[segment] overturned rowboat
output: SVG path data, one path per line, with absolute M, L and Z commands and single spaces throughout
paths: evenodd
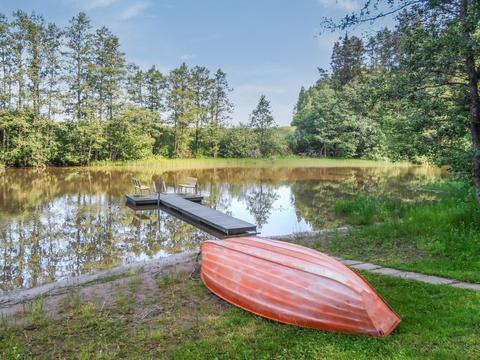
M 217 241 L 206 241 L 201 245 L 202 257 L 201 278 L 209 290 L 230 303 L 258 315 L 280 322 L 299 326 L 338 332 L 357 333 L 383 337 L 389 335 L 400 322 L 400 318 L 384 301 L 364 278 L 335 259 L 322 253 L 299 245 L 278 241 L 253 237 L 241 237 Z

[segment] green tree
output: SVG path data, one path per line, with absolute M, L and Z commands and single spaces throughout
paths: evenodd
M 33 113 L 29 111 L 18 111 L 0 110 L 0 141 L 1 145 L 0 156 L 0 162 L 9 166 L 43 166 L 49 163 L 54 156 L 58 143 L 50 135 L 56 124 L 42 119 L 35 119 Z
M 260 156 L 268 156 L 273 154 L 273 141 L 274 141 L 272 129 L 276 127 L 275 121 L 271 113 L 270 102 L 266 99 L 265 95 L 262 94 L 256 107 L 252 112 L 250 118 L 250 127 L 255 130 L 256 137 L 258 144 L 258 148 Z
M 24 44 L 25 54 L 26 75 L 29 81 L 28 86 L 29 97 L 31 101 L 33 112 L 33 121 L 39 120 L 42 103 L 41 104 L 42 83 L 44 75 L 44 60 L 42 54 L 45 29 L 45 23 L 43 17 L 33 13 L 29 15 L 19 10 L 14 13 L 14 23 L 18 30 L 18 35 Z
M 14 44 L 11 29 L 11 25 L 8 19 L 4 14 L 0 14 L 0 60 L 1 64 L 0 68 L 1 74 L 0 101 L 0 106 L 3 110 L 11 107 L 11 102 L 13 97 L 12 90 L 14 67 L 13 48 Z
M 91 99 L 91 90 L 89 84 L 90 71 L 92 67 L 92 35 L 90 32 L 91 26 L 90 21 L 85 13 L 81 12 L 70 20 L 69 25 L 66 30 L 66 44 L 67 48 L 66 55 L 66 80 L 69 92 L 67 99 L 67 112 L 71 114 L 73 118 L 78 121 L 87 117 L 91 112 L 89 108 Z
M 57 130 L 57 135 L 62 145 L 56 159 L 56 163 L 60 164 L 83 165 L 89 164 L 93 161 L 105 160 L 107 158 L 106 149 L 106 134 L 105 123 L 93 118 L 88 119 L 82 119 L 78 121 L 65 123 L 62 129 Z
M 331 60 L 331 66 L 333 74 L 333 77 L 340 86 L 347 84 L 356 76 L 360 73 L 364 65 L 365 49 L 362 41 L 359 37 L 345 35 L 340 43 L 338 40 L 334 45 Z
M 95 32 L 92 41 L 93 51 L 92 68 L 90 74 L 91 87 L 95 93 L 96 107 L 100 121 L 106 118 L 112 119 L 115 112 L 119 106 L 120 86 L 126 71 L 124 54 L 120 50 L 120 46 L 118 38 L 112 34 L 110 30 L 105 27 L 102 27 Z
M 398 33 L 387 28 L 383 28 L 368 39 L 366 47 L 370 67 L 375 69 L 379 68 L 385 70 L 391 70 L 398 64 L 399 60 L 399 48 L 398 50 L 399 42 Z
M 219 145 L 219 152 L 222 157 L 231 158 L 248 158 L 255 157 L 257 147 L 255 134 L 249 126 L 244 124 L 240 124 L 237 126 L 232 128 L 226 129 Z
M 145 106 L 145 98 L 146 88 L 145 79 L 146 75 L 140 68 L 140 67 L 133 63 L 127 65 L 127 70 L 126 85 L 125 84 L 128 101 L 133 104 L 139 106 Z
M 61 110 L 59 106 L 61 99 L 61 91 L 60 86 L 61 82 L 62 70 L 61 52 L 63 33 L 54 23 L 49 23 L 46 27 L 44 34 L 45 37 L 43 41 L 43 55 L 45 59 L 44 75 L 46 82 L 46 114 L 48 119 L 52 119 L 54 115 L 59 114 Z
M 193 113 L 194 119 L 194 144 L 193 149 L 196 157 L 199 153 L 200 147 L 202 142 L 201 135 L 201 128 L 207 124 L 207 118 L 209 107 L 210 96 L 213 83 L 210 77 L 210 71 L 206 68 L 202 66 L 196 66 L 191 69 L 191 81 L 194 100 L 193 99 L 194 105 Z
M 153 127 L 156 121 L 156 117 L 154 113 L 147 109 L 135 107 L 128 107 L 109 120 L 106 128 L 108 156 L 110 160 L 132 160 L 146 158 L 152 155 L 153 146 L 155 139 L 145 130 Z
M 170 85 L 164 75 L 154 66 L 150 67 L 144 75 L 146 95 L 145 96 L 145 106 L 152 111 L 159 113 L 165 109 L 166 88 Z
M 214 157 L 218 156 L 220 149 L 220 143 L 222 135 L 222 130 L 228 123 L 231 118 L 231 114 L 233 111 L 233 105 L 229 98 L 229 93 L 233 91 L 229 86 L 226 76 L 226 73 L 219 69 L 215 73 L 212 80 L 214 82 L 210 88 L 209 105 L 207 123 L 204 129 L 204 145 L 206 154 Z
M 195 116 L 195 93 L 192 87 L 190 71 L 184 62 L 181 66 L 171 71 L 168 78 L 168 83 L 169 89 L 167 101 L 168 107 L 170 111 L 170 121 L 174 129 L 174 134 L 173 157 L 180 157 L 188 155 L 188 134 L 187 130 Z
M 22 110 L 25 106 L 25 96 L 26 98 L 25 82 L 26 74 L 24 61 L 26 44 L 25 39 L 24 27 L 21 20 L 26 16 L 23 12 L 17 12 L 16 20 L 12 22 L 12 46 L 11 51 L 13 62 L 12 79 L 14 84 L 16 85 L 16 104 L 15 108 L 18 110 Z

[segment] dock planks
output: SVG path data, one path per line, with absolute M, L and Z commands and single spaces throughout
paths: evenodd
M 158 194 L 130 194 L 126 196 L 126 202 L 134 206 L 158 205 Z M 203 200 L 203 196 L 195 194 L 183 193 L 185 194 L 177 193 L 176 195 L 184 198 L 190 201 L 199 203 Z M 161 198 L 165 195 L 171 195 L 168 193 L 161 193 Z
M 212 227 L 228 235 L 232 235 L 249 232 L 256 232 L 256 225 L 244 221 L 223 213 L 219 211 L 185 199 L 175 194 L 165 194 L 160 197 L 161 204 L 177 211 L 185 216 Z
M 179 215 L 178 217 L 191 220 L 195 223 L 205 225 L 225 235 L 256 234 L 256 225 L 249 223 L 200 204 L 204 196 L 193 194 L 183 194 L 161 193 L 158 201 L 158 195 L 154 194 L 144 195 L 126 195 L 127 204 L 137 209 L 145 209 L 152 206 L 158 207 L 160 204 L 160 209 L 165 208 L 169 210 L 168 212 Z

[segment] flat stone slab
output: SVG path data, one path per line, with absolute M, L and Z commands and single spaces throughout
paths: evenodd
M 480 284 L 469 283 L 461 282 L 451 284 L 452 288 L 453 287 L 470 290 L 479 291 L 480 291 Z
M 350 266 L 352 267 L 359 270 L 365 270 L 369 271 L 374 270 L 380 268 L 381 268 L 381 266 L 369 263 L 360 263 L 358 264 Z
M 404 273 L 400 276 L 407 279 L 413 279 L 419 281 L 420 281 L 431 284 L 442 285 L 446 285 L 455 283 L 457 280 L 439 277 L 437 276 L 426 275 L 417 273 L 414 275 L 410 275 L 404 276 Z
M 401 271 L 396 269 L 388 268 L 380 267 L 382 268 L 379 268 L 371 270 L 371 272 L 378 274 L 384 275 L 397 276 L 403 272 Z
M 352 260 L 348 260 L 347 258 L 347 260 L 340 258 L 335 258 L 338 260 L 344 264 L 344 265 L 351 266 L 361 264 L 363 263 L 360 261 Z

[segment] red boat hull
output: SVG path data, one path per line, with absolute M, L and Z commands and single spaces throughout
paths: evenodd
M 364 334 L 383 337 L 391 333 L 400 322 L 400 318 L 384 301 L 364 278 L 335 259 L 322 253 L 299 245 L 278 241 L 253 237 L 243 237 L 217 241 L 206 241 L 201 245 L 202 257 L 201 278 L 209 290 L 230 303 L 251 312 L 270 319 L 284 323 L 329 331 Z

